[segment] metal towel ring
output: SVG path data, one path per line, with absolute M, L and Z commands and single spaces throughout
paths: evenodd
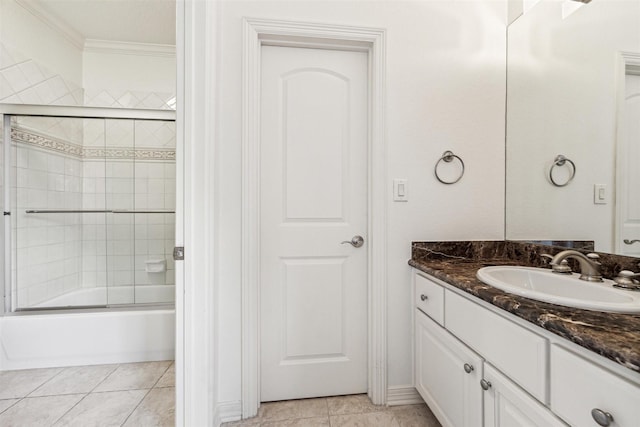
M 563 155 L 559 154 L 555 158 L 553 163 L 549 170 L 549 178 L 553 185 L 557 187 L 563 187 L 567 185 L 572 181 L 575 176 L 576 172 L 576 167 L 573 161 L 569 159 Z M 561 184 L 555 181 L 553 177 L 553 170 L 555 166 L 564 166 L 567 162 L 571 165 L 572 169 L 571 175 L 566 182 Z
M 434 172 L 435 176 L 439 182 L 443 183 L 448 185 L 457 183 L 463 177 L 465 170 L 465 166 L 463 161 L 460 157 L 456 155 L 451 151 L 447 150 L 443 154 L 441 158 L 437 161 L 434 168 Z M 453 162 L 454 158 L 460 162 L 462 169 L 458 178 L 452 181 L 445 181 L 440 178 L 438 174 L 438 168 L 439 164 L 443 161 L 447 163 Z

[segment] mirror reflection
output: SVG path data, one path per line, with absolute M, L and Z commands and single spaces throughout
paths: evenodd
M 640 256 L 640 73 L 640 0 L 594 0 L 586 4 L 573 1 L 540 0 L 508 27 L 506 222 L 506 238 L 514 240 L 593 240 L 597 251 Z

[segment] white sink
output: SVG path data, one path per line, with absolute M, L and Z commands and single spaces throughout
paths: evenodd
M 640 313 L 640 293 L 613 288 L 613 281 L 607 280 L 601 283 L 586 282 L 578 279 L 579 274 L 565 275 L 556 274 L 546 269 L 528 267 L 508 266 L 493 266 L 479 269 L 477 273 L 477 278 L 484 283 L 510 293 L 532 299 L 570 307 L 601 311 L 627 313 Z

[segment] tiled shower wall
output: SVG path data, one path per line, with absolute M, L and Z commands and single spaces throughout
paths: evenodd
M 16 185 L 12 189 L 12 248 L 12 284 L 19 307 L 27 307 L 81 287 L 81 222 L 78 214 L 27 214 L 26 209 L 79 209 L 82 203 L 81 180 L 82 171 L 81 160 L 77 155 L 42 148 L 33 141 L 34 134 L 22 132 L 14 132 L 12 137 L 16 142 L 12 148 L 13 166 L 12 170 Z M 23 125 L 19 118 L 14 125 Z
M 80 127 L 83 143 L 54 139 L 37 129 L 38 119 L 19 118 L 12 136 L 16 144 L 14 164 L 17 185 L 14 191 L 14 281 L 19 307 L 29 307 L 76 289 L 108 286 L 104 304 L 118 304 L 140 302 L 133 286 L 174 284 L 174 265 L 171 257 L 175 232 L 175 215 L 170 213 L 97 213 L 25 214 L 26 209 L 139 210 L 175 210 L 175 126 L 173 122 L 129 120 L 65 119 L 67 128 Z M 146 266 L 149 261 L 159 261 L 164 271 L 150 272 Z M 47 127 L 51 122 L 47 119 L 42 122 Z
M 93 206 L 100 209 L 175 209 L 175 158 L 175 128 L 173 123 L 134 122 L 92 120 L 78 121 L 49 118 L 21 118 L 20 126 L 24 129 L 37 129 L 36 133 L 49 140 L 63 142 L 60 145 L 101 148 L 105 153 L 87 152 L 80 157 L 71 152 L 57 152 L 29 145 L 13 149 L 13 176 L 20 191 L 13 190 L 14 207 L 24 213 L 12 216 L 14 235 L 12 265 L 14 291 L 19 282 L 23 288 L 16 294 L 22 306 L 30 306 L 81 287 L 157 284 L 172 284 L 174 268 L 171 255 L 174 233 L 174 215 L 170 214 L 49 214 L 46 225 L 41 216 L 24 214 L 29 195 L 38 204 L 29 207 L 76 209 L 87 209 Z M 54 73 L 37 61 L 0 42 L 0 103 L 163 109 L 175 109 L 175 94 L 157 92 L 92 90 L 88 91 Z M 167 267 L 164 273 L 146 273 L 145 262 L 150 259 L 166 259 Z M 111 302 L 134 302 L 136 293 L 128 292 L 128 300 Z M 46 170 L 42 168 L 42 157 L 46 157 Z M 137 139 L 136 151 L 130 144 Z M 65 163 L 64 174 L 59 168 Z
M 19 51 L 0 42 L 0 103 L 51 105 L 82 106 L 121 108 L 137 108 L 174 110 L 176 104 L 175 93 L 161 92 L 149 92 L 133 90 L 108 90 L 96 89 L 86 90 L 79 84 L 72 82 L 53 72 L 33 58 L 28 58 Z
M 56 74 L 35 60 L 27 57 L 19 51 L 0 42 L 0 103 L 54 105 L 83 105 L 84 92 L 80 85 L 65 79 L 61 76 Z
M 84 160 L 83 187 L 83 209 L 146 210 L 175 210 L 175 126 L 173 122 L 117 120 L 99 121 L 85 120 L 85 147 L 99 151 L 99 146 L 106 143 L 108 155 L 107 159 L 90 158 L 90 152 Z M 94 223 L 90 225 L 83 240 L 83 247 L 89 248 L 83 253 L 83 286 L 129 286 L 174 284 L 174 266 L 172 256 L 175 232 L 175 215 L 166 213 L 142 213 L 136 214 L 120 213 L 94 217 Z M 148 272 L 146 262 L 155 260 L 162 262 L 165 272 Z M 106 240 L 101 231 L 95 231 L 96 226 L 106 231 Z M 117 294 L 126 296 L 126 291 Z M 135 300 L 136 294 L 129 296 Z

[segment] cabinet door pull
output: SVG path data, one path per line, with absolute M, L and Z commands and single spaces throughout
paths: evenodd
M 426 301 L 428 298 L 429 297 L 423 294 L 421 294 L 420 298 L 422 301 Z
M 593 408 L 595 409 L 592 409 L 591 414 L 596 423 L 601 426 L 610 426 L 613 421 L 614 421 L 613 416 L 609 413 L 597 408 Z
M 483 378 L 480 382 L 480 384 L 483 390 L 487 391 L 492 385 L 490 382 L 484 379 Z
M 471 365 L 467 363 L 464 364 L 464 369 L 466 373 L 472 373 L 470 372 L 474 371 L 474 367 Z

